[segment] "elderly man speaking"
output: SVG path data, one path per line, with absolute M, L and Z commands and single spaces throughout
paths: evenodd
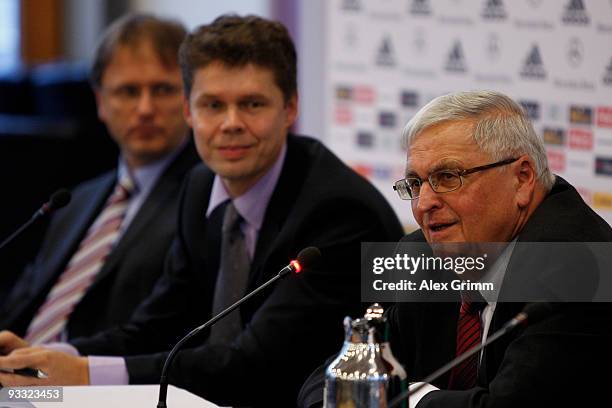
M 420 229 L 403 239 L 403 243 L 425 241 L 434 247 L 451 243 L 507 243 L 512 256 L 496 258 L 504 264 L 499 270 L 509 279 L 521 274 L 534 281 L 553 264 L 567 265 L 568 254 L 555 253 L 537 264 L 542 268 L 516 266 L 531 264 L 524 257 L 518 256 L 518 248 L 534 247 L 543 242 L 612 242 L 612 228 L 589 208 L 570 184 L 550 171 L 544 147 L 521 107 L 505 95 L 489 91 L 456 92 L 436 98 L 418 112 L 403 129 L 408 155 L 405 178 L 394 183 L 394 187 L 401 199 L 408 200 Z M 612 309 L 609 303 L 572 302 L 563 304 L 558 312 L 540 322 L 515 332 L 435 381 L 422 387 L 410 397 L 410 407 L 426 408 L 443 407 L 470 407 L 581 406 L 604 396 L 604 376 L 597 374 L 609 368 L 612 361 Z M 387 314 L 391 327 L 390 339 L 393 353 L 405 366 L 410 381 L 418 381 L 490 336 L 524 307 L 524 302 L 485 301 L 476 309 L 462 294 L 463 302 L 398 302 Z M 316 407 L 322 399 L 322 376 L 320 371 L 302 389 L 299 406 Z M 571 270 L 577 283 L 592 272 L 583 264 L 581 269 Z

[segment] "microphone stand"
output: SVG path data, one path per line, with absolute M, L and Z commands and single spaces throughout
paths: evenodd
M 519 313 L 518 315 L 508 322 L 500 329 L 491 336 L 484 342 L 452 360 L 426 377 L 416 386 L 411 391 L 409 387 L 393 399 L 389 404 L 389 408 L 392 408 L 397 406 L 411 394 L 415 393 L 428 384 L 475 354 L 479 353 L 483 349 L 500 338 L 513 330 L 518 326 L 527 322 L 528 315 L 525 313 Z
M 208 321 L 192 330 L 175 345 L 170 352 L 164 364 L 160 380 L 159 398 L 157 408 L 167 408 L 166 399 L 167 399 L 168 377 L 168 371 L 177 353 L 186 342 L 203 330 L 211 326 L 228 314 L 235 310 L 240 305 L 270 285 L 294 270 L 295 266 L 292 264 L 283 268 L 278 274 L 260 286 L 219 313 Z

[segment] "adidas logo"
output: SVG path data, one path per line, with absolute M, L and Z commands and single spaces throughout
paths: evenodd
M 380 48 L 379 46 L 376 62 L 378 65 L 387 66 L 395 66 L 395 59 L 393 50 L 391 40 L 388 36 L 385 36 L 382 41 Z
M 342 10 L 353 11 L 357 11 L 361 10 L 361 1 L 359 0 L 343 0 L 341 8 Z
M 431 10 L 430 4 L 428 0 L 413 0 L 411 5 L 410 8 L 410 13 L 414 15 L 431 15 L 432 11 Z
M 507 16 L 502 0 L 487 0 L 484 8 L 481 15 L 484 19 L 501 20 L 506 19 Z
M 586 10 L 582 0 L 570 0 L 563 14 L 562 21 L 567 24 L 588 25 L 590 21 L 590 19 L 586 12 Z
M 603 83 L 608 86 L 612 86 L 612 57 L 609 64 L 606 68 L 606 72 L 604 74 L 603 79 Z
M 525 78 L 536 79 L 546 79 L 546 74 L 541 57 L 538 46 L 534 45 L 529 53 L 521 70 L 520 75 Z
M 446 71 L 453 72 L 466 72 L 465 60 L 461 44 L 458 40 L 453 46 L 449 54 L 445 67 Z

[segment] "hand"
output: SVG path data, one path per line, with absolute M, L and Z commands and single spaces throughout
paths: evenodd
M 0 354 L 5 355 L 10 353 L 15 350 L 20 348 L 29 347 L 29 343 L 13 333 L 5 330 L 0 332 Z
M 0 357 L 0 368 L 16 369 L 29 367 L 39 369 L 47 374 L 49 378 L 41 379 L 0 372 L 0 383 L 4 386 L 24 386 L 63 385 L 89 385 L 89 370 L 87 357 L 79 357 L 41 347 L 29 347 L 15 350 L 8 356 Z

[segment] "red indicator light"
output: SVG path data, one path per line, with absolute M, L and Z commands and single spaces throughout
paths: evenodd
M 290 263 L 290 264 L 292 268 L 295 273 L 299 273 L 302 269 L 302 267 L 298 261 L 296 260 L 292 260 Z

